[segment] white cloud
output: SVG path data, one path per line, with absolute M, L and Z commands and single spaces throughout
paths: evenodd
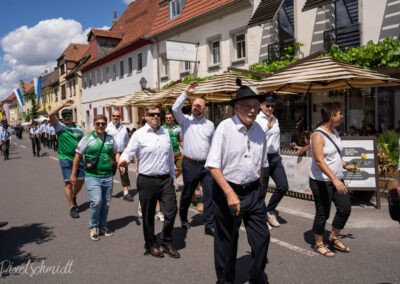
M 125 4 L 126 3 L 128 5 L 132 2 L 136 1 L 134 0 L 123 0 Z
M 14 87 L 18 86 L 21 79 L 27 82 L 38 76 L 42 75 L 46 69 L 53 69 L 56 65 L 56 60 L 66 48 L 69 43 L 87 43 L 87 35 L 90 29 L 82 30 L 82 26 L 79 22 L 69 19 L 58 18 L 41 21 L 36 25 L 32 27 L 22 26 L 3 37 L 0 41 L 1 46 L 4 52 L 4 56 L 0 60 L 0 99 L 4 98 L 12 93 Z M 109 27 L 104 27 L 101 29 L 106 29 Z

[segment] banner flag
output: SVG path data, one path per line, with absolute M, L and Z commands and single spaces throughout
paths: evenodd
M 40 100 L 41 86 L 42 81 L 41 77 L 37 78 L 34 78 L 34 89 L 35 93 L 37 96 L 37 102 L 39 105 Z
M 24 103 L 22 93 L 21 95 L 20 89 L 14 89 L 14 92 L 16 96 L 18 102 L 21 108 L 25 107 L 24 106 Z

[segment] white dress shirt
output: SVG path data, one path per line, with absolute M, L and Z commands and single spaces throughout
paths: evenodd
M 249 130 L 245 127 L 235 114 L 233 117 L 223 120 L 217 128 L 213 138 L 211 146 L 205 166 L 220 169 L 224 177 L 227 181 L 239 184 L 245 184 L 254 181 L 260 177 L 261 167 L 268 167 L 268 161 L 265 149 L 265 135 L 262 129 L 257 123 L 253 123 Z
M 121 153 L 127 146 L 129 142 L 129 138 L 127 130 L 125 125 L 119 124 L 121 125 L 117 128 L 112 122 L 109 122 L 105 131 L 110 135 L 113 136 L 115 143 L 117 144 L 118 150 Z
M 261 111 L 260 111 L 256 118 L 256 121 L 261 127 L 265 133 L 267 145 L 266 147 L 267 149 L 267 153 L 271 154 L 272 153 L 279 153 L 280 151 L 280 131 L 279 122 L 277 118 L 275 116 L 273 119 L 273 123 L 274 123 L 272 128 L 268 128 L 268 124 L 269 120 L 267 116 Z
M 182 129 L 183 143 L 183 155 L 197 161 L 205 161 L 207 158 L 215 128 L 213 123 L 205 118 L 198 119 L 192 115 L 188 116 L 183 114 L 182 109 L 183 103 L 188 97 L 187 93 L 182 93 L 177 99 L 174 104 L 172 108 L 176 121 L 179 123 Z
M 137 161 L 138 173 L 151 176 L 170 174 L 173 179 L 175 179 L 175 168 L 172 147 L 168 131 L 161 127 L 156 131 L 146 123 L 143 127 L 134 132 L 127 146 L 121 155 L 120 160 L 129 161 L 136 157 Z

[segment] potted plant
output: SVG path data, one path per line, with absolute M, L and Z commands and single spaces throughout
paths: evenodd
M 391 189 L 396 188 L 397 184 L 397 174 L 399 154 L 399 144 L 400 134 L 392 130 L 381 133 L 377 139 L 377 155 L 379 178 L 379 188 L 387 190 Z

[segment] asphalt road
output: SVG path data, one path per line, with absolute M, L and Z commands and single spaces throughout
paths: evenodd
M 0 281 L 23 283 L 27 282 L 46 283 L 110 282 L 125 283 L 212 283 L 216 281 L 213 263 L 213 238 L 204 234 L 204 228 L 201 224 L 201 215 L 191 208 L 190 215 L 194 227 L 187 233 L 180 228 L 179 217 L 175 223 L 173 244 L 181 254 L 181 259 L 164 258 L 160 259 L 144 255 L 141 220 L 137 216 L 138 199 L 135 185 L 130 190 L 135 196 L 135 202 L 131 203 L 122 200 L 121 186 L 117 175 L 109 215 L 109 227 L 115 231 L 114 237 L 104 237 L 98 242 L 91 241 L 88 235 L 88 195 L 84 187 L 78 198 L 81 215 L 79 219 L 70 219 L 63 191 L 63 184 L 56 154 L 51 150 L 42 150 L 42 157 L 33 157 L 29 140 L 13 140 L 9 162 L 0 160 L 0 221 L 8 221 L 9 225 L 0 229 Z M 313 202 L 285 197 L 279 207 L 281 227 L 272 231 L 266 270 L 270 283 L 400 283 L 399 268 L 400 244 L 399 239 L 400 225 L 390 220 L 385 199 L 381 211 L 371 206 L 363 207 L 354 204 L 348 225 L 343 231 L 344 242 L 353 250 L 347 254 L 338 252 L 334 258 L 327 258 L 316 254 L 311 248 L 313 237 L 311 230 L 314 207 Z M 236 283 L 244 283 L 248 279 L 250 250 L 243 228 L 239 238 Z M 161 223 L 156 221 L 156 232 L 160 232 Z M 130 177 L 134 181 L 134 174 L 131 170 Z

